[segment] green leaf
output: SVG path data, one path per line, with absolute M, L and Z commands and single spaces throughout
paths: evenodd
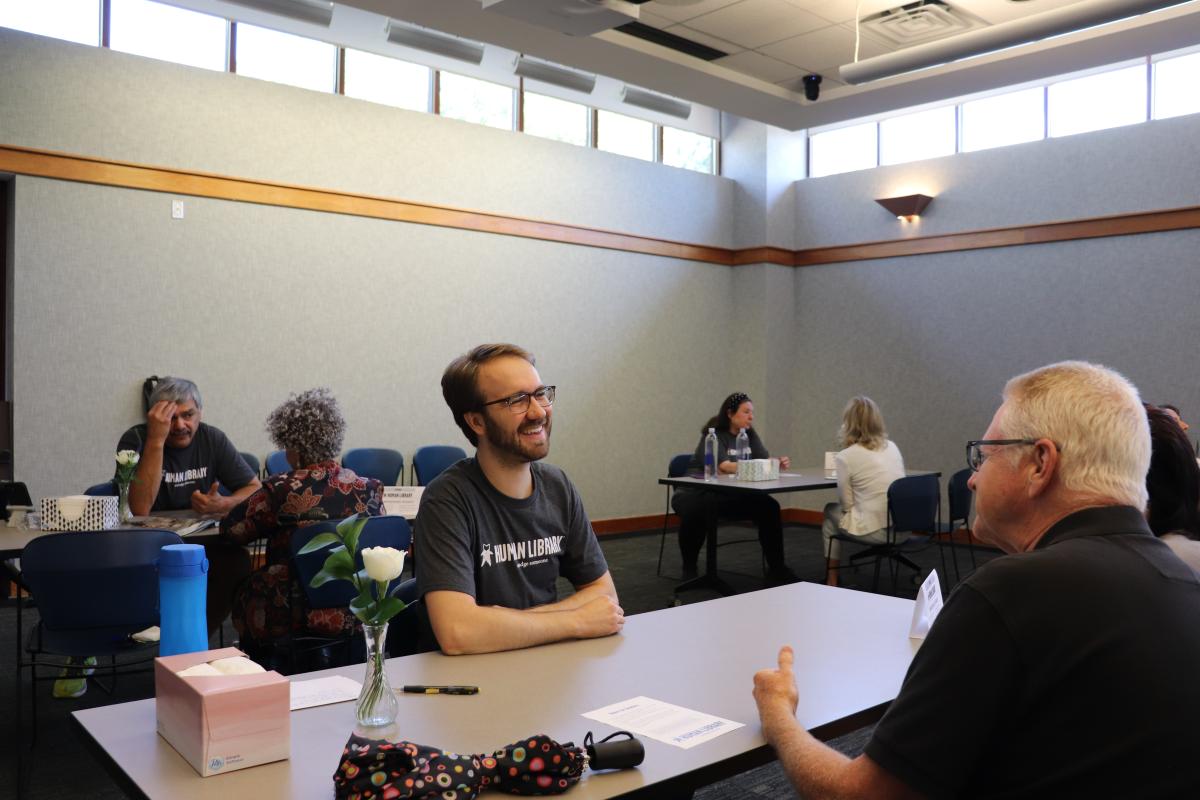
M 394 616 L 400 612 L 406 607 L 405 603 L 394 597 L 387 597 L 378 602 L 378 609 L 376 615 L 376 624 L 389 620 Z
M 298 555 L 304 555 L 326 547 L 331 544 L 342 542 L 337 535 L 333 533 L 322 533 L 314 537 L 308 542 L 298 551 Z
M 315 574 L 310 582 L 310 587 L 317 588 L 331 581 L 344 579 L 323 569 Z
M 348 552 L 352 554 L 357 554 L 358 550 L 358 542 L 363 528 L 369 518 L 364 516 L 360 517 L 357 513 L 340 522 L 337 527 L 338 534 L 341 538 Z

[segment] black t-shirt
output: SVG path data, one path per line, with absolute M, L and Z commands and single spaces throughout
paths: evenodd
M 1200 759 L 1195 758 L 1196 720 L 1200 718 L 1200 583 L 1196 574 L 1150 533 L 1143 515 L 1132 507 L 1112 506 L 1082 510 L 1056 523 L 1032 552 L 1004 556 L 980 568 L 951 594 L 910 667 L 899 694 L 866 746 L 866 755 L 914 789 L 930 797 L 1200 797 Z
M 517 500 L 494 489 L 473 457 L 457 462 L 432 481 L 421 497 L 414 548 L 419 594 L 441 590 L 456 591 L 473 596 L 479 605 L 497 605 L 521 610 L 557 601 L 556 581 L 560 574 L 576 586 L 594 582 L 609 570 L 578 493 L 561 469 L 541 462 L 531 464 L 534 486 L 531 497 Z
M 168 445 L 163 447 L 163 470 L 162 481 L 151 512 L 191 508 L 191 496 L 193 491 L 207 492 L 215 480 L 233 492 L 249 483 L 255 476 L 226 435 L 218 429 L 202 422 L 188 446 L 183 448 L 174 448 Z M 147 434 L 147 425 L 141 424 L 127 430 L 118 443 L 117 450 L 134 450 L 141 454 Z

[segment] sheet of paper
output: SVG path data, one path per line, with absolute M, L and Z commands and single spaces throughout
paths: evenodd
M 916 599 L 910 630 L 909 638 L 924 639 L 943 604 L 940 583 L 936 570 L 932 570 L 930 574 L 921 586 Z
M 402 516 L 410 520 L 416 518 L 419 503 L 425 487 L 417 486 L 390 486 L 384 487 L 383 504 L 383 514 L 391 516 Z
M 586 718 L 685 749 L 689 749 L 742 726 L 743 724 L 642 696 L 639 696 L 582 714 Z
M 335 676 L 331 677 L 290 682 L 290 707 L 292 711 L 316 706 L 356 700 L 361 690 L 361 683 L 344 676 Z

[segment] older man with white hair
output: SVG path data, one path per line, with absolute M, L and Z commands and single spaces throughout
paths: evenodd
M 817 742 L 794 719 L 797 698 L 790 647 L 780 651 L 779 667 L 756 674 L 754 692 L 765 732 L 801 795 L 813 797 L 1200 797 L 1200 760 L 1194 757 L 1195 720 L 1200 716 L 1200 579 L 1150 532 L 1143 514 L 1150 443 L 1147 420 L 1136 389 L 1113 370 L 1081 362 L 1062 362 L 1013 378 L 983 439 L 966 445 L 978 507 L 974 535 L 1008 554 L 981 567 L 951 594 L 911 666 L 898 695 L 861 755 L 851 761 Z

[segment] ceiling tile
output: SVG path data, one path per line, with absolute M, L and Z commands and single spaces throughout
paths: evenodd
M 861 18 L 884 10 L 904 5 L 907 0 L 861 0 L 861 8 L 858 0 L 785 0 L 785 2 L 812 13 L 830 22 L 852 22 L 855 18 L 857 9 Z
M 719 50 L 732 55 L 746 49 L 731 42 L 720 39 L 683 25 L 674 25 L 664 30 L 676 35 Z
M 648 11 L 643 7 L 639 13 L 639 22 L 661 29 L 666 29 L 669 25 L 677 24 L 671 19 Z
M 689 27 L 751 49 L 826 26 L 826 21 L 782 0 L 744 0 L 739 4 L 692 19 L 686 23 Z
M 742 0 L 700 0 L 700 2 L 694 2 L 681 5 L 668 4 L 661 2 L 649 2 L 642 5 L 640 10 L 644 13 L 651 13 L 677 22 L 681 22 L 705 14 L 742 2 Z
M 760 54 L 752 51 L 744 52 L 716 60 L 712 63 L 729 68 L 735 71 L 773 83 L 797 77 L 801 74 L 797 67 Z
M 843 26 L 834 25 L 759 48 L 760 53 L 815 72 L 821 65 L 851 63 L 854 59 L 855 37 L 851 25 Z M 863 59 L 889 52 L 888 48 L 863 34 L 858 54 Z

